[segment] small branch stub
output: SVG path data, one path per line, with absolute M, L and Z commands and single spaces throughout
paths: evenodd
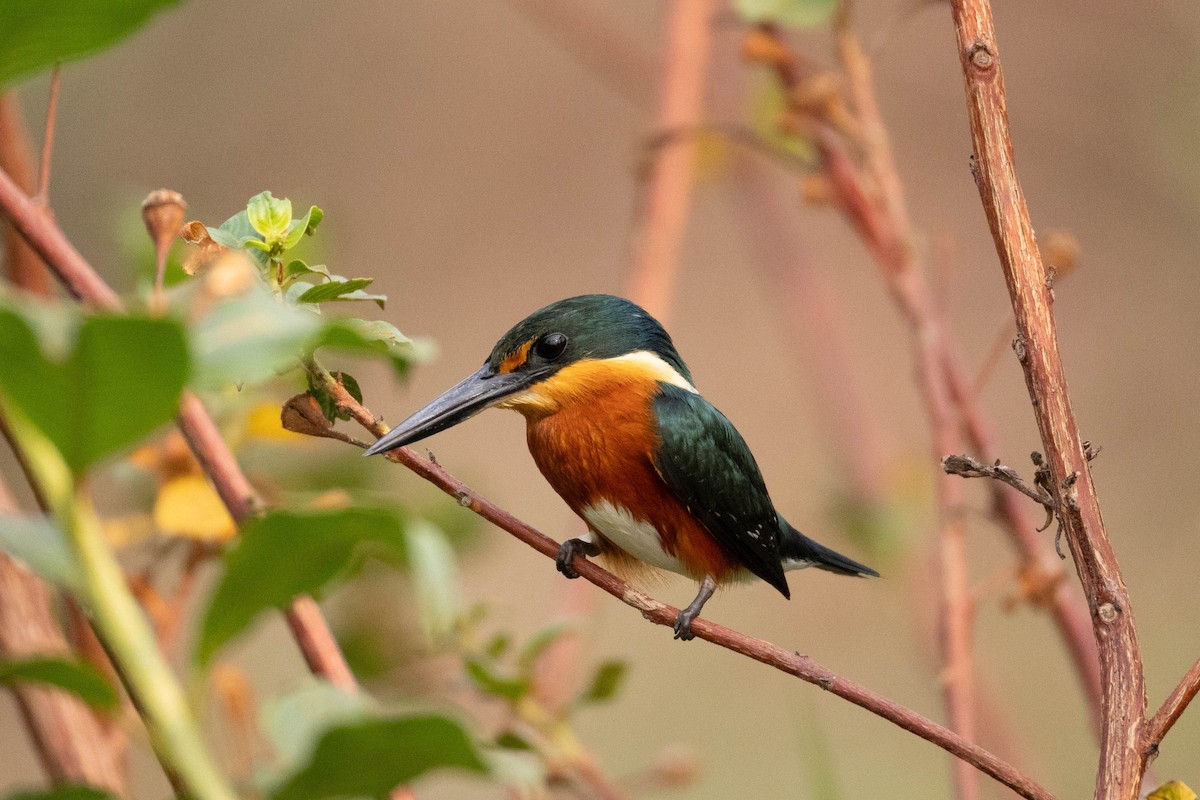
M 998 459 L 994 464 L 988 465 L 968 455 L 946 455 L 942 461 L 943 470 L 947 473 L 966 478 L 989 478 L 1000 481 L 1016 489 L 1044 507 L 1049 512 L 1057 511 L 1057 505 L 1053 496 L 1048 493 L 1042 485 L 1035 480 L 1036 488 L 1029 486 L 1013 468 L 1002 465 Z
M 990 48 L 982 41 L 977 40 L 971 47 L 968 53 L 968 59 L 973 66 L 982 73 L 992 69 L 996 60 Z

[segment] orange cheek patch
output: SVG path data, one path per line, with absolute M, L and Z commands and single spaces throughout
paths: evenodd
M 510 373 L 524 365 L 527 359 L 528 353 L 533 343 L 533 339 L 521 345 L 520 348 L 505 358 L 500 364 L 499 369 L 499 373 Z

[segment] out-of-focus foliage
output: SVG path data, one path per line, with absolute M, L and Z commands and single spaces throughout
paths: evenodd
M 282 762 L 282 767 L 264 779 L 273 800 L 316 800 L 328 797 L 361 796 L 385 798 L 393 787 L 410 782 L 431 768 L 454 767 L 479 772 L 486 768 L 473 738 L 457 720 L 440 715 L 391 712 L 361 694 L 349 695 L 324 682 L 315 681 L 308 686 L 272 702 L 264 712 L 263 726 Z
M 60 786 L 53 789 L 42 791 L 19 792 L 7 796 L 6 800 L 115 800 L 114 796 L 105 791 L 85 786 Z
M 11 687 L 20 683 L 31 683 L 52 686 L 71 692 L 90 705 L 105 710 L 112 710 L 117 707 L 118 699 L 115 691 L 105 678 L 90 665 L 55 657 L 45 657 L 4 662 L 0 662 L 0 685 Z
M 450 715 L 389 711 L 365 697 L 320 684 L 300 701 L 282 700 L 266 720 L 279 760 L 258 770 L 264 796 L 279 800 L 342 796 L 384 797 L 396 786 L 442 766 L 492 774 L 493 778 L 533 797 L 545 790 L 551 765 L 581 757 L 569 717 L 584 706 L 609 700 L 618 692 L 627 668 L 621 661 L 602 662 L 575 698 L 555 708 L 543 707 L 534 692 L 539 661 L 571 626 L 554 623 L 517 648 L 504 632 L 479 645 L 463 604 L 452 540 L 442 528 L 405 510 L 366 503 L 327 477 L 302 491 L 275 493 L 286 505 L 236 526 L 208 478 L 178 432 L 131 449 L 175 415 L 186 383 L 234 420 L 223 431 L 235 449 L 244 437 L 289 449 L 307 441 L 282 430 L 276 404 L 263 422 L 263 398 L 306 384 L 316 413 L 332 421 L 349 418 L 327 392 L 314 350 L 385 360 L 401 375 L 426 352 L 388 322 L 322 314 L 321 302 L 385 299 L 365 292 L 370 278 L 340 278 L 321 265 L 311 266 L 290 252 L 315 231 L 324 216 L 317 206 L 293 220 L 291 202 L 263 192 L 219 227 L 185 226 L 191 248 L 179 267 L 180 280 L 154 299 L 155 316 L 88 315 L 75 308 L 22 302 L 20 310 L 0 305 L 0 353 L 14 368 L 0 373 L 0 405 L 16 425 L 20 441 L 37 445 L 39 464 L 61 464 L 52 503 L 60 518 L 0 517 L 0 546 L 69 590 L 86 594 L 89 583 L 76 526 L 80 514 L 93 515 L 81 478 L 153 482 L 146 509 L 129 509 L 99 520 L 109 546 L 141 546 L 148 538 L 191 538 L 189 559 L 221 553 L 222 568 L 199 624 L 194 663 L 201 678 L 223 648 L 269 609 L 285 609 L 300 594 L 322 597 L 355 575 L 369 558 L 399 569 L 412 589 L 411 625 L 420 627 L 408 658 L 452 658 L 480 704 L 503 704 L 507 718 L 477 735 Z M 40 680 L 74 690 L 89 700 L 109 707 L 116 697 L 101 679 L 62 661 L 12 666 L 8 680 Z M 336 369 L 333 374 L 352 396 L 363 399 L 354 376 Z M 117 469 L 98 470 L 121 450 L 133 450 Z M 126 302 L 131 309 L 151 304 L 144 296 Z
M 745 21 L 755 23 L 772 23 L 794 27 L 809 27 L 822 24 L 828 21 L 836 6 L 836 0 L 735 0 L 735 8 Z
M 317 742 L 308 763 L 271 795 L 271 800 L 319 800 L 332 797 L 369 797 L 384 800 L 396 786 L 408 783 L 431 769 L 456 768 L 482 773 L 487 770 L 470 737 L 460 725 L 447 717 L 438 715 L 414 715 L 413 716 L 369 718 L 326 728 Z
M 28 322 L 12 309 L 0 309 L 0 358 L 6 366 L 0 373 L 0 388 L 6 410 L 23 415 L 52 442 L 75 474 L 137 441 L 174 417 L 188 370 L 189 356 L 183 331 L 174 320 L 109 316 L 86 317 L 79 325 L 73 344 L 67 352 L 47 354 Z
M 78 574 L 75 558 L 62 533 L 55 523 L 46 517 L 0 516 L 0 549 L 23 562 L 32 570 L 45 579 L 63 588 L 72 588 L 77 582 Z
M 0 6 L 0 87 L 21 76 L 99 51 L 135 32 L 159 11 L 178 4 L 180 0 L 82 0 L 6 0 Z
M 294 597 L 303 594 L 321 595 L 326 589 L 352 572 L 370 554 L 392 563 L 405 563 L 405 523 L 396 511 L 358 507 L 326 511 L 303 512 L 277 511 L 247 524 L 224 558 L 225 569 L 217 585 L 201 625 L 196 656 L 201 665 L 207 663 L 219 648 L 247 627 L 259 613 L 272 608 L 285 608 Z

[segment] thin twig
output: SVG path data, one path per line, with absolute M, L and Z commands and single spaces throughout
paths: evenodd
M 49 188 L 58 103 L 62 72 L 61 65 L 55 65 L 51 75 L 47 112 L 37 191 L 35 195 L 35 202 L 43 206 L 49 206 Z
M 997 757 L 946 728 L 889 699 L 833 673 L 810 658 L 702 619 L 696 619 L 693 629 L 697 637 L 795 676 L 841 697 L 946 750 L 999 781 L 1024 797 L 1048 800 L 1052 794 Z M 385 454 L 389 460 L 403 465 L 451 496 L 460 504 L 552 559 L 556 557 L 559 544 L 472 490 L 441 467 L 410 448 L 398 448 Z M 583 578 L 640 612 L 652 624 L 673 626 L 680 610 L 656 600 L 630 586 L 598 565 L 578 557 L 573 565 Z M 387 426 L 357 401 L 326 371 L 312 363 L 310 373 L 334 399 L 338 407 L 377 437 L 387 432 Z
M 1088 703 L 1093 728 L 1098 736 L 1101 729 L 1101 681 L 1097 649 L 1091 631 L 1090 613 L 1080 591 L 1066 582 L 1066 571 L 1056 553 L 1036 531 L 1037 525 L 1029 515 L 1028 506 L 1014 491 L 997 482 L 992 484 L 993 513 L 1020 553 L 1022 585 L 1035 606 L 1048 609 L 1067 648 Z M 991 422 L 980 405 L 977 395 L 971 391 L 970 380 L 956 353 L 948 350 L 944 355 L 945 366 L 951 389 L 962 415 L 965 435 L 970 446 L 978 452 L 994 456 L 1001 451 Z
M 947 455 L 942 460 L 942 468 L 946 473 L 966 478 L 991 478 L 1005 483 L 1041 505 L 1049 512 L 1054 513 L 1057 509 L 1055 498 L 1040 487 L 1035 488 L 1027 484 L 1015 470 L 1002 464 L 998 461 L 992 465 L 985 464 L 968 455 Z
M 1093 617 L 1093 629 L 1100 656 L 1103 724 L 1095 797 L 1099 799 L 1131 800 L 1137 796 L 1146 761 L 1141 741 L 1146 702 L 1143 666 L 1129 596 L 1105 529 L 1083 442 L 1075 418 L 1058 347 L 1051 295 L 1025 199 L 1016 175 L 996 33 L 989 0 L 952 0 L 951 6 L 964 79 L 974 153 L 973 171 L 1004 273 L 1018 328 L 1018 357 L 1024 370 L 1065 532 Z
M 1197 660 L 1173 690 L 1156 713 L 1145 723 L 1143 737 L 1145 755 L 1150 758 L 1157 754 L 1160 742 L 1200 691 L 1200 660 Z

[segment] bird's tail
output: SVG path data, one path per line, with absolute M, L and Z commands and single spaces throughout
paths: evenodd
M 780 552 L 785 570 L 812 566 L 842 575 L 865 576 L 880 576 L 876 571 L 834 551 L 803 535 L 780 517 L 782 535 L 780 545 Z

